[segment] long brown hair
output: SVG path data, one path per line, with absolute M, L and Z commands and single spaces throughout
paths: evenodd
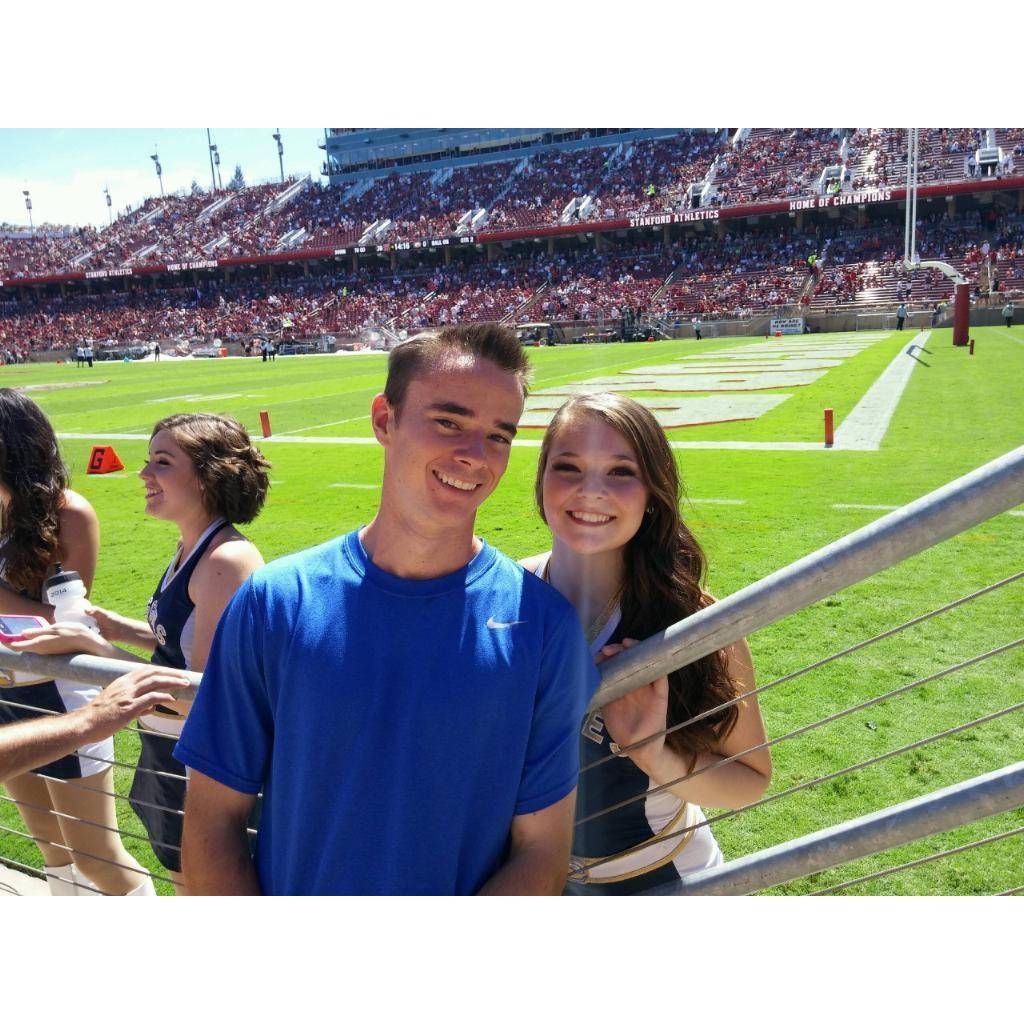
M 60 548 L 60 512 L 64 505 L 64 493 L 69 484 L 68 471 L 60 455 L 55 434 L 46 416 L 34 402 L 12 388 L 0 388 L 0 480 L 11 495 L 9 504 L 0 512 L 0 535 L 7 582 L 16 589 L 23 589 L 36 596 L 53 563 L 58 560 Z
M 638 461 L 640 476 L 648 492 L 648 509 L 639 528 L 623 550 L 624 576 L 621 603 L 623 636 L 646 638 L 708 605 L 702 586 L 708 567 L 702 549 L 680 516 L 681 485 L 676 461 L 663 430 L 649 410 L 634 400 L 612 392 L 572 397 L 559 408 L 548 427 L 541 446 L 535 488 L 536 500 L 543 519 L 543 479 L 553 441 L 563 427 L 591 416 L 602 420 L 629 443 Z M 674 726 L 736 697 L 736 683 L 729 677 L 723 652 L 716 652 L 670 674 L 667 726 Z M 712 752 L 735 725 L 739 709 L 734 705 L 685 728 L 668 734 L 665 742 L 693 765 L 699 753 Z

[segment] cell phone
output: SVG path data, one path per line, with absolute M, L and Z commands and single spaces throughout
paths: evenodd
M 47 627 L 52 624 L 40 617 L 25 615 L 5 615 L 0 615 L 0 643 L 6 643 L 23 639 L 24 630 Z

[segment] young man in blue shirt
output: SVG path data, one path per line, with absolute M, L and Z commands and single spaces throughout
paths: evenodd
M 371 421 L 385 461 L 380 508 L 368 527 L 260 569 L 239 591 L 224 613 L 192 712 L 175 753 L 191 770 L 183 849 L 186 884 L 194 894 L 560 893 L 566 875 L 575 796 L 578 724 L 597 680 L 575 612 L 561 596 L 473 535 L 475 513 L 505 472 L 526 390 L 527 362 L 515 334 L 498 326 L 449 327 L 392 351 L 385 392 L 373 399 Z M 258 791 L 265 794 L 255 855 L 251 859 L 245 827 Z

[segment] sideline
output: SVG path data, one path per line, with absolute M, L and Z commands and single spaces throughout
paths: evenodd
M 923 347 L 931 335 L 931 330 L 918 333 L 897 355 L 871 386 L 835 432 L 834 449 L 879 451 L 893 415 L 918 361 L 909 356 L 911 347 Z

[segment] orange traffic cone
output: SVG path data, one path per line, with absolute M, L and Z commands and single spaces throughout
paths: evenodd
M 92 446 L 86 474 L 104 474 L 119 471 L 125 468 L 112 446 Z

